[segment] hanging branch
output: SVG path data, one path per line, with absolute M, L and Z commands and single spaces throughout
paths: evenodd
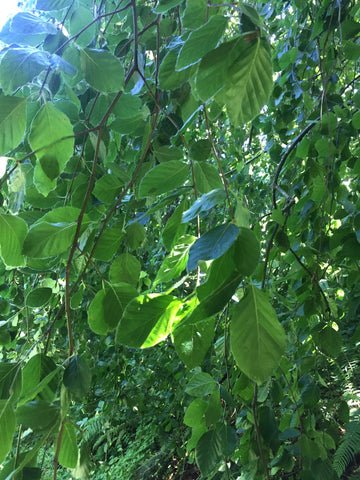
M 318 122 L 320 118 L 318 118 L 312 122 L 295 138 L 281 158 L 276 171 L 274 177 L 272 185 L 272 198 L 273 208 L 275 209 L 277 208 L 276 199 L 276 191 L 279 187 L 278 182 L 280 174 L 285 163 L 289 155 L 307 134 Z

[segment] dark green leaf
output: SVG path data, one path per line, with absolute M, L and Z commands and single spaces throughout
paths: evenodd
M 25 302 L 28 307 L 35 308 L 40 307 L 44 305 L 50 300 L 52 293 L 52 289 L 48 287 L 39 287 L 35 289 L 30 291 L 26 298 Z
M 209 476 L 218 465 L 221 459 L 222 446 L 221 443 L 221 438 L 219 434 L 216 430 L 210 430 L 203 435 L 198 442 L 196 446 L 195 455 L 196 461 L 200 469 L 201 473 L 205 478 Z
M 63 382 L 65 386 L 77 399 L 81 399 L 85 397 L 89 389 L 91 382 L 92 375 L 89 367 L 87 363 L 83 357 L 76 355 L 71 358 L 69 365 L 65 369 L 63 377 Z
M 41 432 L 48 431 L 56 425 L 60 418 L 60 411 L 58 406 L 53 405 L 41 400 L 35 400 L 18 407 L 16 410 L 16 418 L 17 424 L 21 424 L 25 428 L 30 428 L 37 432 Z
M 188 222 L 197 216 L 204 212 L 206 212 L 215 206 L 221 203 L 226 197 L 225 193 L 223 189 L 217 189 L 211 191 L 208 193 L 203 195 L 195 201 L 189 209 L 183 213 L 182 220 L 184 223 Z
M 223 224 L 211 230 L 199 238 L 191 247 L 189 253 L 189 258 L 187 266 L 188 270 L 190 271 L 197 267 L 198 260 L 209 260 L 217 258 L 221 255 L 232 245 L 239 233 L 239 228 L 233 224 Z

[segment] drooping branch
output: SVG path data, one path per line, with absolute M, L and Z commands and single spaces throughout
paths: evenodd
M 272 185 L 272 198 L 273 208 L 275 209 L 277 208 L 276 199 L 276 191 L 278 188 L 278 183 L 280 174 L 287 159 L 290 154 L 301 141 L 308 133 L 318 122 L 319 118 L 310 123 L 294 140 L 289 146 L 281 158 L 275 173 Z

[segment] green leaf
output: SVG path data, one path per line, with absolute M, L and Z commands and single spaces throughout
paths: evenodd
M 181 221 L 183 212 L 187 205 L 187 200 L 181 202 L 179 206 L 175 210 L 167 222 L 162 232 L 162 240 L 166 249 L 169 251 L 176 245 L 177 240 L 180 236 L 185 234 L 186 227 Z
M 285 350 L 286 343 L 285 334 L 281 325 L 278 321 L 275 312 L 270 304 L 266 294 L 251 285 L 244 296 L 235 308 L 231 322 L 230 330 L 231 350 L 239 367 L 248 377 L 256 382 L 261 383 L 269 377 L 272 371 L 279 363 L 281 357 Z
M 6 51 L 0 63 L 0 84 L 5 94 L 7 95 L 14 92 L 18 88 L 23 86 L 30 82 L 44 70 L 50 66 L 49 55 L 34 48 L 11 48 Z
M 46 304 L 50 300 L 52 293 L 52 289 L 48 287 L 39 287 L 32 290 L 30 291 L 26 297 L 25 303 L 27 307 L 36 308 L 41 307 Z
M 22 374 L 21 369 L 19 364 L 15 363 L 0 363 L 0 399 L 4 399 L 6 400 L 11 399 L 11 401 L 16 401 L 20 394 L 22 386 Z
M 204 397 L 210 394 L 214 391 L 216 386 L 216 382 L 211 375 L 205 372 L 198 372 L 193 375 L 189 381 L 187 386 L 185 389 L 186 393 L 193 397 L 200 397 L 198 398 Z
M 236 38 L 236 39 L 223 43 L 215 49 L 208 52 L 202 59 L 200 63 L 196 74 L 195 81 L 196 91 L 202 100 L 205 102 L 213 97 L 224 88 L 228 68 L 231 64 L 237 58 L 239 49 L 242 43 L 242 38 Z
M 212 472 L 218 465 L 221 459 L 221 439 L 219 433 L 215 430 L 211 430 L 202 435 L 196 446 L 195 453 L 195 457 L 201 473 L 205 478 L 209 477 Z
M 157 13 L 164 13 L 178 5 L 183 1 L 181 0 L 160 0 L 154 10 L 156 14 Z
M 0 96 L 0 156 L 15 148 L 21 141 L 25 133 L 26 125 L 26 106 L 27 102 L 26 99 L 16 97 L 4 96 Z
M 192 271 L 196 267 L 199 260 L 209 260 L 217 258 L 225 252 L 237 238 L 240 229 L 235 224 L 223 224 L 211 230 L 200 237 L 191 247 L 189 251 L 189 258 L 187 266 L 188 271 Z
M 118 92 L 124 87 L 124 70 L 122 65 L 119 60 L 108 51 L 104 50 L 89 49 L 81 50 L 81 66 L 86 80 L 93 88 L 102 92 Z
M 224 294 L 228 286 L 233 285 L 236 278 L 238 283 L 243 276 L 252 274 L 259 262 L 260 250 L 260 245 L 253 231 L 247 228 L 240 227 L 238 236 L 235 241 L 227 251 L 221 256 L 213 261 L 211 265 L 209 274 L 206 282 L 201 285 L 197 288 L 197 294 L 200 300 L 202 300 L 211 295 L 216 294 L 217 289 L 222 289 L 222 298 L 226 297 L 226 303 L 231 297 L 235 290 L 231 294 L 231 287 L 228 294 Z
M 179 49 L 172 49 L 167 52 L 161 63 L 159 70 L 159 84 L 162 90 L 173 90 L 180 87 L 189 77 L 189 71 L 185 70 L 180 71 L 176 71 L 175 67 L 177 61 L 178 53 L 177 53 Z
M 180 238 L 177 244 L 170 253 L 165 259 L 161 265 L 154 282 L 154 286 L 159 283 L 164 282 L 168 282 L 173 280 L 177 278 L 185 270 L 188 259 L 188 252 L 191 245 L 195 240 L 195 236 L 187 235 Z
M 214 327 L 215 323 L 215 319 L 212 317 L 197 323 L 187 324 L 181 324 L 172 332 L 175 349 L 180 358 L 190 370 L 191 369 L 201 364 L 204 359 L 206 354 L 210 347 L 214 337 L 215 331 Z
M 90 328 L 96 333 L 100 335 L 106 335 L 109 330 L 114 330 L 117 326 L 127 305 L 133 298 L 137 297 L 138 293 L 135 288 L 127 283 L 120 283 L 116 285 L 109 285 L 97 293 L 90 305 L 88 312 L 88 320 Z
M 110 261 L 118 251 L 119 247 L 124 235 L 122 225 L 118 224 L 115 224 L 104 231 L 97 243 L 95 250 L 93 254 L 94 258 L 104 261 Z
M 116 104 L 113 111 L 115 118 L 111 125 L 111 129 L 123 134 L 130 134 L 138 131 L 140 124 L 146 125 L 144 123 L 149 114 L 149 110 L 147 106 L 143 105 L 140 98 L 130 94 L 123 93 Z
M 146 174 L 140 183 L 139 192 L 139 197 L 142 198 L 149 196 L 156 196 L 170 191 L 184 185 L 189 176 L 189 166 L 184 162 L 174 160 L 157 165 Z
M 62 433 L 61 442 L 58 457 L 59 463 L 63 466 L 67 468 L 74 468 L 77 464 L 79 452 L 78 450 L 76 438 L 76 432 L 75 427 L 72 422 L 66 421 L 63 426 Z M 56 442 L 55 447 L 56 449 Z
M 12 446 L 13 438 L 15 434 L 16 424 L 16 419 L 14 411 L 12 406 L 10 402 L 6 400 L 0 400 L 0 435 L 1 439 L 0 446 L 0 464 L 4 461 L 8 454 Z
M 208 403 L 200 398 L 197 398 L 191 402 L 187 408 L 185 413 L 184 420 L 183 420 L 186 425 L 191 427 L 195 427 L 201 424 L 205 424 L 205 420 L 204 416 L 206 411 L 208 407 Z
M 195 141 L 190 144 L 190 149 L 189 153 L 191 158 L 196 161 L 203 161 L 207 160 L 210 156 L 212 151 L 212 145 L 209 139 L 201 139 L 196 141 Z
M 23 253 L 28 256 L 34 258 L 47 258 L 59 255 L 67 250 L 71 245 L 73 241 L 77 226 L 76 222 L 68 223 L 54 223 L 42 222 L 30 228 L 29 232 L 24 241 Z
M 124 282 L 136 286 L 139 280 L 141 268 L 141 264 L 135 256 L 127 252 L 122 254 L 115 258 L 110 267 L 110 279 L 112 283 L 119 283 Z
M 22 254 L 23 245 L 27 232 L 27 226 L 24 220 L 16 216 L 3 214 L 0 217 L 0 254 L 3 261 L 8 267 L 19 267 L 25 265 L 25 260 Z
M 228 425 L 224 425 L 219 432 L 221 443 L 221 449 L 222 455 L 226 458 L 230 458 L 235 451 L 238 444 L 238 439 L 236 431 Z
M 30 12 L 19 12 L 7 21 L 0 33 L 0 41 L 8 44 L 12 44 L 28 46 L 36 46 L 44 40 L 47 35 L 53 35 L 57 33 L 57 28 L 53 23 L 46 21 L 39 16 L 31 14 Z
M 214 48 L 215 48 L 222 36 L 229 19 L 221 15 L 213 15 L 206 23 L 196 30 L 191 33 L 181 48 L 179 52 L 176 64 L 176 70 L 180 71 L 200 61 L 204 55 Z
M 331 327 L 325 327 L 319 334 L 319 338 L 316 343 L 318 344 L 321 350 L 332 357 L 336 357 L 340 352 L 343 346 L 343 342 L 342 337 L 340 332 L 336 330 Z
M 258 38 L 248 43 L 244 42 L 241 49 L 241 53 L 228 70 L 225 85 L 225 101 L 230 121 L 236 126 L 240 126 L 252 120 L 255 116 L 259 114 L 262 107 L 267 102 L 273 85 L 271 55 L 268 43 L 266 40 Z
M 50 103 L 46 103 L 37 114 L 32 122 L 29 140 L 31 146 L 33 150 L 37 151 L 37 160 L 34 177 L 34 182 L 39 192 L 46 196 L 56 187 L 56 179 L 63 171 L 67 162 L 73 153 L 74 139 L 69 137 L 73 137 L 73 130 L 69 119 L 64 113 L 58 110 Z
M 129 225 L 126 229 L 126 240 L 128 245 L 130 249 L 135 250 L 141 247 L 146 237 L 146 231 L 144 227 L 139 223 L 138 222 L 134 222 Z
M 182 220 L 185 223 L 190 221 L 200 214 L 209 210 L 217 205 L 221 204 L 226 197 L 224 189 L 215 189 L 206 194 L 203 195 L 197 199 L 195 201 L 189 209 L 183 213 Z
M 69 365 L 65 369 L 63 377 L 63 383 L 68 390 L 78 399 L 83 399 L 87 393 L 90 387 L 91 381 L 92 376 L 91 371 L 87 363 L 83 357 L 76 355 L 71 358 Z
M 150 347 L 163 340 L 169 335 L 173 321 L 175 320 L 175 316 L 181 304 L 176 298 L 170 295 L 163 295 L 152 294 L 148 295 L 141 295 L 134 299 L 127 305 L 116 331 L 116 342 L 135 348 L 146 347 Z
M 71 16 L 70 21 L 69 29 L 72 36 L 78 35 L 76 38 L 76 42 L 80 47 L 84 48 L 88 46 L 93 40 L 96 35 L 97 31 L 97 27 L 96 22 L 94 24 L 94 18 L 91 9 L 85 6 L 80 4 L 73 12 Z M 79 36 L 79 32 L 82 32 Z
M 183 28 L 190 29 L 195 29 L 200 27 L 204 24 L 206 20 L 207 8 L 207 4 L 206 0 L 186 0 L 186 7 L 183 14 L 182 19 L 182 24 Z
M 58 406 L 50 404 L 41 400 L 34 400 L 16 408 L 16 420 L 17 424 L 21 424 L 25 428 L 30 428 L 36 432 L 45 432 L 50 430 L 56 425 L 60 418 L 60 410 Z
M 194 173 L 197 190 L 200 194 L 204 194 L 209 192 L 215 189 L 219 189 L 223 188 L 223 184 L 220 177 L 218 170 L 211 164 L 206 162 L 194 162 Z
M 71 5 L 72 1 L 73 0 L 37 0 L 36 4 L 36 8 L 40 10 L 47 11 L 53 11 L 69 7 Z
M 102 202 L 106 204 L 110 204 L 111 205 L 115 203 L 116 199 L 125 183 L 119 179 L 113 174 L 106 174 L 96 181 L 94 189 L 92 193 L 96 197 Z
M 57 392 L 59 380 L 58 377 L 60 369 L 50 357 L 43 354 L 36 354 L 26 363 L 23 369 L 23 378 L 20 402 L 22 404 L 34 399 L 36 397 L 47 402 L 53 402 Z

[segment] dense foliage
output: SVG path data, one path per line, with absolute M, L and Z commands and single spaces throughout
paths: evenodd
M 320 479 L 360 478 L 359 374 L 360 310 L 360 141 L 360 4 L 354 0 L 276 0 L 216 4 L 206 0 L 30 0 L 0 31 L 0 156 L 2 171 L 0 186 L 0 480 L 61 478 L 184 479 Z

